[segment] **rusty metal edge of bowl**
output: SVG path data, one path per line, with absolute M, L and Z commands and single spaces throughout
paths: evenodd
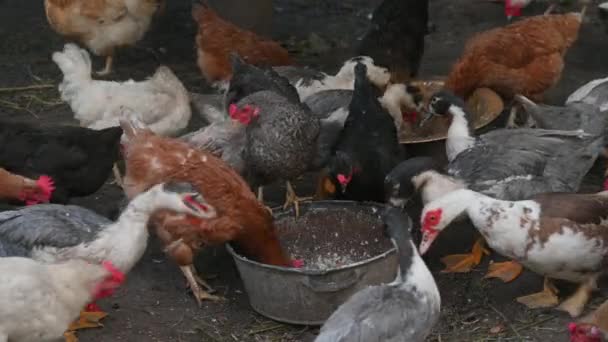
M 393 247 L 382 253 L 372 257 L 350 264 L 335 268 L 324 270 L 310 270 L 279 266 L 266 264 L 249 259 L 237 253 L 233 248 L 230 243 L 226 243 L 226 248 L 233 258 L 264 268 L 289 273 L 311 275 L 324 275 L 339 271 L 355 268 L 364 264 L 387 257 L 391 254 L 398 252 L 393 242 Z M 329 204 L 335 207 L 340 207 L 340 205 L 346 205 L 365 206 L 371 206 L 381 208 L 385 206 L 384 204 L 375 202 L 362 202 L 352 201 L 330 200 L 322 200 L 318 201 L 306 201 L 300 202 L 300 206 L 305 205 L 315 205 Z M 286 214 L 292 210 L 285 210 L 281 207 L 272 208 L 274 217 L 276 218 L 275 212 L 281 214 Z

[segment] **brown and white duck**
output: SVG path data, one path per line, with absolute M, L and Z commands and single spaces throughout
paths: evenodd
M 422 241 L 419 248 L 421 255 L 425 253 L 439 234 L 458 216 L 466 214 L 477 229 L 484 237 L 491 248 L 502 255 L 514 259 L 531 270 L 545 277 L 544 288 L 541 292 L 517 298 L 517 301 L 531 308 L 556 306 L 559 302 L 555 288 L 551 283 L 551 279 L 559 279 L 577 283 L 580 285 L 574 294 L 559 305 L 559 309 L 566 311 L 575 317 L 581 314 L 593 291 L 596 287 L 596 280 L 604 272 L 608 256 L 608 221 L 605 220 L 608 215 L 608 191 L 594 194 L 550 193 L 539 194 L 529 200 L 515 201 L 498 200 L 467 189 L 457 190 L 429 203 L 424 207 L 421 218 Z

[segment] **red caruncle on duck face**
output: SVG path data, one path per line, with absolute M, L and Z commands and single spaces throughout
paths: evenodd
M 421 243 L 419 249 L 421 255 L 425 254 L 428 249 L 429 249 L 433 242 L 439 234 L 439 230 L 436 229 L 437 225 L 441 222 L 442 214 L 443 210 L 440 208 L 436 209 L 427 211 L 422 218 L 422 224 L 421 230 L 423 235 Z

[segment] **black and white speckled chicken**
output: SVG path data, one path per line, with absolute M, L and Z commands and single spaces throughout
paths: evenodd
M 323 166 L 340 134 L 348 113 L 344 111 L 338 111 L 323 120 L 314 115 L 306 105 L 301 103 L 296 90 L 288 81 L 269 68 L 262 68 L 247 64 L 238 58 L 233 58 L 233 77 L 226 95 L 226 105 L 229 109 L 230 120 L 215 122 L 199 131 L 183 138 L 192 145 L 203 148 L 219 155 L 242 174 L 252 187 L 261 187 L 278 179 L 287 180 L 287 199 L 285 205 L 295 204 L 297 212 L 299 199 L 295 194 L 289 181 L 310 170 L 314 170 Z

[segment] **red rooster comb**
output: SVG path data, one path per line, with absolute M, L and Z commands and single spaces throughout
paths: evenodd
M 33 193 L 27 193 L 23 194 L 24 200 L 27 205 L 34 205 L 40 203 L 44 203 L 49 202 L 52 194 L 55 189 L 54 182 L 51 177 L 45 175 L 41 175 L 36 182 L 38 190 Z
M 95 293 L 95 299 L 104 298 L 110 296 L 114 293 L 114 289 L 120 286 L 125 280 L 125 275 L 118 269 L 109 261 L 105 261 L 101 263 L 103 267 L 110 272 L 110 275 L 101 282 L 97 287 Z

